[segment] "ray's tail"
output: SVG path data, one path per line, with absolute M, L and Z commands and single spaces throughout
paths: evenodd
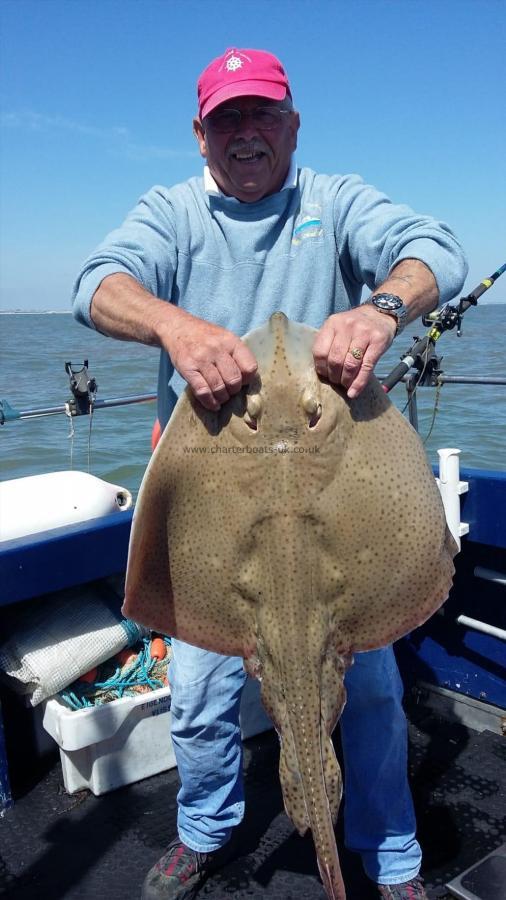
M 339 862 L 337 871 L 325 864 L 323 866 L 318 858 L 318 865 L 323 884 L 329 900 L 346 900 L 346 895 L 345 888 L 340 869 Z
M 286 812 L 302 836 L 309 827 L 312 833 L 321 878 L 329 900 L 346 900 L 346 892 L 341 872 L 334 831 L 342 790 L 342 778 L 329 733 L 335 721 L 335 714 L 329 727 L 320 693 L 321 683 L 306 670 L 291 680 L 285 679 L 285 716 L 282 725 L 274 713 L 268 697 L 264 696 L 264 702 L 277 722 L 281 741 L 280 776 Z M 339 703 L 339 713 L 344 701 L 344 690 L 341 677 L 340 687 L 343 701 Z M 262 689 L 263 694 L 268 693 L 268 688 L 263 678 Z
M 329 588 L 323 584 L 319 566 L 308 564 L 312 557 L 314 523 L 307 517 L 288 516 L 266 519 L 262 530 L 264 570 L 269 573 L 266 592 L 258 606 L 257 648 L 261 671 L 262 699 L 277 728 L 281 740 L 280 777 L 286 811 L 301 835 L 311 829 L 322 880 L 329 900 L 347 900 L 340 867 L 334 831 L 342 790 L 342 779 L 331 739 L 331 734 L 345 702 L 344 675 L 352 659 L 341 655 L 336 648 L 338 644 L 329 615 Z

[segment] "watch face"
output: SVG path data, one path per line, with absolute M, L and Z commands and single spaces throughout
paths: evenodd
M 403 306 L 402 300 L 397 296 L 389 294 L 381 294 L 371 298 L 373 303 L 378 307 L 386 311 L 391 311 L 395 312 Z

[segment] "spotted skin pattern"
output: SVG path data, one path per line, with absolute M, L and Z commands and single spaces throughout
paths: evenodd
M 280 775 L 286 810 L 299 832 L 312 831 L 322 881 L 330 900 L 345 899 L 333 827 L 341 799 L 341 776 L 330 737 L 345 704 L 344 676 L 355 652 L 381 647 L 423 623 L 445 600 L 451 585 L 456 546 L 448 530 L 438 491 L 419 438 L 374 379 L 357 399 L 348 400 L 343 390 L 321 380 L 315 372 L 311 350 L 316 331 L 276 313 L 265 325 L 243 338 L 259 362 L 259 377 L 217 412 L 205 411 L 186 390 L 179 402 L 146 471 L 135 511 L 129 554 L 124 614 L 156 630 L 219 653 L 244 657 L 246 670 L 262 680 L 262 699 L 278 730 L 281 744 Z

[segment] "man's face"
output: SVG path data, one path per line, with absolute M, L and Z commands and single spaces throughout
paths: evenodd
M 245 113 L 260 107 L 272 107 L 283 108 L 283 102 L 272 101 L 265 98 L 252 96 L 235 98 L 222 104 L 202 121 L 194 118 L 194 129 L 201 155 L 206 159 L 210 170 L 219 187 L 226 195 L 235 197 L 243 202 L 255 202 L 279 190 L 283 184 L 289 168 L 291 156 L 297 146 L 297 134 L 300 123 L 298 113 L 291 111 L 282 115 L 279 125 L 269 130 L 263 130 L 256 124 L 251 116 L 246 115 L 231 133 L 219 133 L 212 129 L 210 119 L 226 109 L 235 109 Z

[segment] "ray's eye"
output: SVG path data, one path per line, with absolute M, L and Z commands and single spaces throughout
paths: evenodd
M 246 395 L 246 410 L 244 416 L 244 420 L 246 424 L 251 430 L 256 431 L 258 430 L 258 420 L 261 414 L 262 408 L 262 401 L 260 395 L 251 393 Z
M 308 428 L 314 428 L 320 419 L 322 414 L 322 405 L 318 400 L 314 393 L 310 388 L 306 388 L 303 393 L 301 399 L 303 408 L 309 418 L 308 423 Z
M 310 416 L 308 424 L 309 428 L 314 428 L 320 420 L 322 413 L 322 405 L 318 404 L 316 409 Z

